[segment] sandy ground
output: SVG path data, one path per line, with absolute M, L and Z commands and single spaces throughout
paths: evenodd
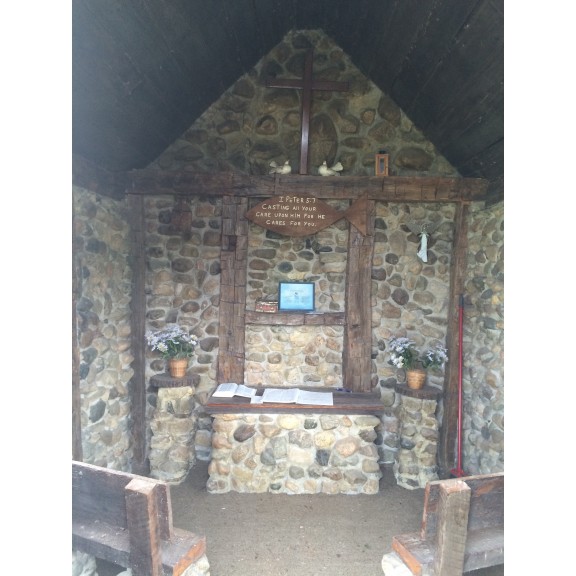
M 207 462 L 197 462 L 185 481 L 171 487 L 174 526 L 206 535 L 210 576 L 383 576 L 381 565 L 382 556 L 391 551 L 392 536 L 419 530 L 424 498 L 424 489 L 408 490 L 397 486 L 391 469 L 383 467 L 383 477 L 380 482 L 380 493 L 376 495 L 295 495 L 273 494 L 208 494 L 206 490 Z M 98 576 L 113 576 L 122 570 L 112 565 L 98 561 Z M 500 576 L 504 574 L 503 565 L 489 569 L 470 572 L 470 576 Z

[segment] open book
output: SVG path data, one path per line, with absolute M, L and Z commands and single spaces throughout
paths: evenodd
M 251 388 L 242 384 L 232 383 L 221 383 L 216 389 L 212 395 L 214 397 L 228 397 L 239 396 L 243 397 L 252 398 L 256 393 L 256 388 Z
M 311 405 L 333 405 L 333 396 L 332 392 L 316 392 L 303 390 L 296 388 L 265 388 L 262 396 L 254 396 L 250 399 L 252 404 L 269 402 L 272 403 L 291 403 Z

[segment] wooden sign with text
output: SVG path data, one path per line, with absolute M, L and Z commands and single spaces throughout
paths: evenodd
M 273 197 L 261 202 L 246 213 L 246 218 L 262 227 L 290 237 L 295 237 L 312 235 L 345 217 L 365 236 L 367 231 L 366 197 L 358 198 L 345 212 L 339 212 L 323 201 L 314 197 L 299 195 L 282 195 Z

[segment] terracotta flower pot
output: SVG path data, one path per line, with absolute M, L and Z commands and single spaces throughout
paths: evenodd
M 168 367 L 170 375 L 175 378 L 182 378 L 185 376 L 188 369 L 189 359 L 187 358 L 173 358 L 168 360 Z
M 412 369 L 406 371 L 406 378 L 407 386 L 412 389 L 421 389 L 425 385 L 426 379 L 427 374 L 425 370 L 421 369 Z

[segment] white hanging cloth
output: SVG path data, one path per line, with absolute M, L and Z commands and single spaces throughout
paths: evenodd
M 421 239 L 419 250 L 417 254 L 417 255 L 423 262 L 427 262 L 427 250 L 428 238 L 428 234 L 424 232 L 420 233 Z

